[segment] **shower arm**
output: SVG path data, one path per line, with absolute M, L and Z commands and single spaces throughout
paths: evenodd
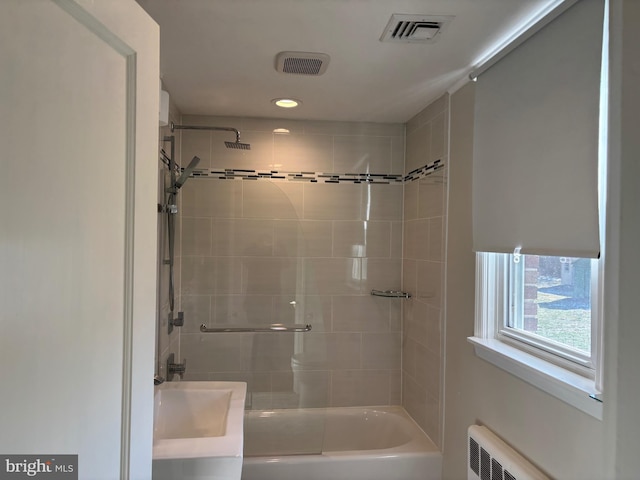
M 236 143 L 240 143 L 240 133 L 237 129 L 230 127 L 205 126 L 187 125 L 176 125 L 172 121 L 170 125 L 172 133 L 175 130 L 195 130 L 218 131 L 225 131 L 234 132 L 236 135 Z

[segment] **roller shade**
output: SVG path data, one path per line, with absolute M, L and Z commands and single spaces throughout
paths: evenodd
M 512 253 L 518 247 L 521 253 L 594 258 L 599 255 L 598 174 L 599 105 L 604 4 L 603 0 L 581 0 L 477 78 L 475 113 L 473 179 L 473 222 L 475 251 Z

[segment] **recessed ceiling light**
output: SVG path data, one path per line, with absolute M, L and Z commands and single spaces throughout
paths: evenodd
M 285 128 L 277 128 L 273 130 L 273 133 L 280 134 L 289 134 L 290 132 L 290 130 Z
M 298 100 L 290 98 L 279 98 L 271 100 L 273 101 L 271 102 L 282 108 L 294 108 L 301 104 L 302 102 Z

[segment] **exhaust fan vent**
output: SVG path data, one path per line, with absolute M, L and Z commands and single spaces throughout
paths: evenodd
M 409 43 L 435 43 L 440 37 L 446 26 L 451 22 L 454 17 L 450 16 L 416 15 L 398 14 L 393 14 L 382 35 L 379 41 L 386 42 Z
M 276 70 L 281 73 L 318 76 L 323 74 L 326 71 L 330 58 L 327 54 L 320 53 L 298 52 L 293 52 L 288 51 L 280 52 L 276 57 Z

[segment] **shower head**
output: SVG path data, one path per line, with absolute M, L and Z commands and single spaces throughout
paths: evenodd
M 234 132 L 236 136 L 236 141 L 234 142 L 225 141 L 225 145 L 227 148 L 249 150 L 251 149 L 250 144 L 240 142 L 240 132 L 236 128 L 228 127 L 207 126 L 185 125 L 177 125 L 171 122 L 171 131 L 184 129 L 191 130 L 198 130 L 221 131 L 227 131 Z
M 238 140 L 235 142 L 224 141 L 226 148 L 239 149 L 250 150 L 251 148 L 250 144 L 246 143 L 243 143 Z
M 177 189 L 181 188 L 187 180 L 192 172 L 200 161 L 200 157 L 194 156 L 190 163 L 184 170 L 180 177 L 175 181 L 174 187 Z

